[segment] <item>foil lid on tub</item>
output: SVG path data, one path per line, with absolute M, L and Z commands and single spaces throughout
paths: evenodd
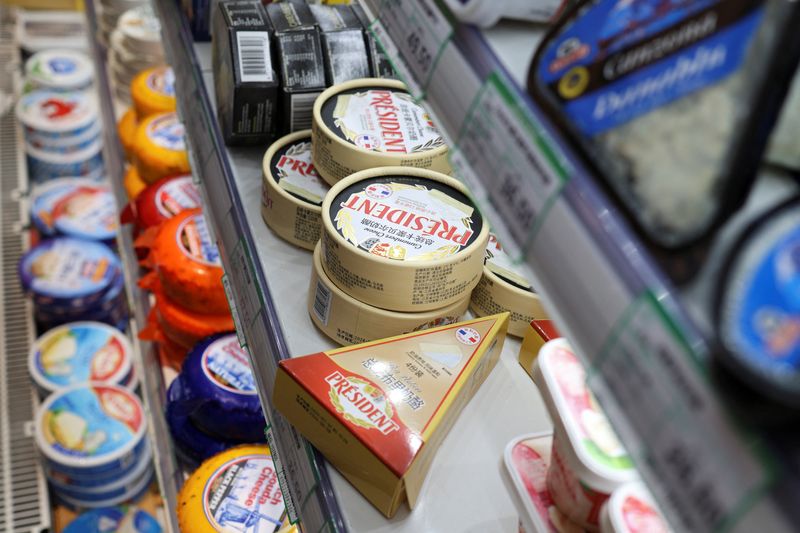
M 23 289 L 32 294 L 35 303 L 39 305 L 61 305 L 67 307 L 83 307 L 101 301 L 121 270 L 119 258 L 109 247 L 99 242 L 67 237 L 58 237 L 41 242 L 20 258 L 19 273 Z
M 661 249 L 674 250 L 700 243 L 743 204 L 752 185 L 768 139 L 800 57 L 800 4 L 783 0 L 707 0 L 691 2 L 621 2 L 617 0 L 584 0 L 557 22 L 541 45 L 529 72 L 528 89 L 572 139 L 576 147 L 648 242 Z
M 358 172 L 332 186 L 323 204 L 322 264 L 331 280 L 352 297 L 373 306 L 396 311 L 424 311 L 443 307 L 461 299 L 471 291 L 479 281 L 483 267 L 483 259 L 489 236 L 488 225 L 460 182 L 440 173 L 408 167 L 385 167 Z
M 800 407 L 800 199 L 795 197 L 766 212 L 747 229 L 725 261 L 726 266 L 717 288 L 716 323 L 717 334 L 723 348 L 718 355 L 722 363 L 739 377 L 741 382 L 762 395 L 794 408 Z
M 91 60 L 82 52 L 71 50 L 44 50 L 33 55 L 25 62 L 25 70 L 26 78 L 33 86 L 42 88 L 65 91 L 70 90 L 84 90 L 91 86 L 94 75 L 94 69 Z
M 28 366 L 32 379 L 40 389 L 49 393 L 61 388 L 88 382 L 104 382 L 123 386 L 131 379 L 133 371 L 133 353 L 131 344 L 127 337 L 116 329 L 105 324 L 94 322 L 75 322 L 52 329 L 37 339 L 31 348 L 28 360 Z
M 303 130 L 283 137 L 274 142 L 265 153 L 262 164 L 263 172 L 263 182 L 261 210 L 264 221 L 278 236 L 291 243 L 312 251 L 320 238 L 322 225 L 321 204 L 330 187 L 318 175 L 311 159 L 311 137 L 310 130 Z
M 478 317 L 507 311 L 511 313 L 509 328 L 509 334 L 523 338 L 532 321 L 546 319 L 547 315 L 543 308 L 539 297 L 528 280 L 521 274 L 511 259 L 505 252 L 494 234 L 490 233 L 481 280 L 472 292 L 470 304 L 471 309 Z
M 393 80 L 370 78 L 346 82 L 327 89 L 314 101 L 312 131 L 313 160 L 320 176 L 331 185 L 358 171 L 381 166 L 400 166 L 417 167 L 447 173 L 451 171 L 447 158 L 448 149 L 442 136 L 425 109 L 415 102 L 403 83 Z
M 16 115 L 25 128 L 27 133 L 35 133 L 44 137 L 56 139 L 81 135 L 94 126 L 98 120 L 98 111 L 96 99 L 87 92 L 59 92 L 44 90 L 38 90 L 22 95 L 17 104 Z
M 219 531 L 274 531 L 279 529 L 286 513 L 284 500 L 278 480 L 278 473 L 267 445 L 243 445 L 231 449 L 214 456 L 203 463 L 189 478 L 183 486 L 178 496 L 178 522 L 181 531 L 196 533 L 215 533 Z

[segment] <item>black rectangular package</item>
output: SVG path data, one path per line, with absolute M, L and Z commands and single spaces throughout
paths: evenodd
M 331 6 L 314 4 L 309 6 L 322 32 L 321 36 L 324 66 L 328 86 L 339 84 L 353 79 L 366 78 L 371 76 L 367 50 L 362 26 L 354 12 L 347 5 L 335 5 Z
M 361 24 L 363 30 L 369 56 L 370 71 L 373 77 L 397 79 L 397 76 L 388 57 L 384 52 L 371 33 L 369 28 L 370 22 L 363 8 L 358 4 L 351 4 L 351 9 Z
M 308 5 L 303 0 L 288 0 L 283 2 L 268 4 L 266 10 L 275 31 L 275 44 L 277 65 L 281 79 L 281 88 L 279 102 L 281 113 L 280 130 L 282 134 L 310 128 L 314 100 L 326 87 L 326 82 L 322 54 L 322 48 L 319 29 Z
M 212 18 L 212 60 L 218 121 L 226 143 L 230 145 L 267 144 L 274 140 L 278 131 L 277 112 L 279 81 L 272 64 L 272 26 L 259 0 L 232 0 L 219 2 L 218 7 Z

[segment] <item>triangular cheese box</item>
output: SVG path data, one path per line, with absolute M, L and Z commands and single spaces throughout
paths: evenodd
M 390 338 L 281 361 L 273 396 L 273 405 L 379 510 L 390 518 L 405 498 L 413 509 L 436 450 L 464 407 L 495 365 L 502 350 L 510 314 L 504 313 Z

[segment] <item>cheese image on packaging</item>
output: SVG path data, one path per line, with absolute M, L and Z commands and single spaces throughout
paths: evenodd
M 57 232 L 64 235 L 99 241 L 111 242 L 115 239 L 118 228 L 118 217 L 115 199 L 109 185 L 103 184 L 88 185 L 84 184 L 63 197 L 54 205 L 51 213 L 54 227 Z
M 174 112 L 176 108 L 175 85 L 175 75 L 171 67 L 165 66 L 158 66 L 140 72 L 133 80 L 131 84 L 131 95 L 137 117 L 140 121 L 153 114 Z
M 376 307 L 398 311 L 419 312 L 445 307 L 467 296 L 479 281 L 483 266 L 483 258 L 489 236 L 488 225 L 460 182 L 440 173 L 408 167 L 384 167 L 359 172 L 336 184 L 327 195 L 323 204 L 322 264 L 330 279 L 345 292 L 360 301 Z
M 152 183 L 162 177 L 177 174 L 187 174 L 191 171 L 184 137 L 185 130 L 176 113 L 165 113 L 152 115 L 143 120 L 137 128 L 134 153 L 136 166 L 142 180 L 148 183 Z
M 308 296 L 309 314 L 313 323 L 330 338 L 341 345 L 352 345 L 457 322 L 466 313 L 468 302 L 468 295 L 443 308 L 419 312 L 399 312 L 382 309 L 360 302 L 337 287 L 326 274 L 322 265 L 319 244 L 314 250 L 312 273 Z
M 518 273 L 511 260 L 502 248 L 495 235 L 490 233 L 485 259 L 483 274 L 480 281 L 472 292 L 470 307 L 477 317 L 507 311 L 511 313 L 509 328 L 509 334 L 520 337 L 524 335 L 531 321 L 539 319 L 546 319 L 547 315 L 542 307 L 539 297 L 533 289 L 529 281 Z
M 449 174 L 451 169 L 447 159 L 448 149 L 443 138 L 425 109 L 415 102 L 404 84 L 394 80 L 367 78 L 347 82 L 331 87 L 322 93 L 314 103 L 312 127 L 313 161 L 321 177 L 332 185 L 355 172 L 373 167 L 392 166 L 417 167 Z
M 245 445 L 232 448 L 207 460 L 190 476 L 179 493 L 177 511 L 180 531 L 184 533 L 253 532 L 273 532 L 281 526 L 286 511 L 276 468 L 273 462 L 269 447 L 262 445 Z
M 272 400 L 274 406 L 380 511 L 388 517 L 393 516 L 404 499 L 413 508 L 417 502 L 422 485 L 437 449 L 463 409 L 495 365 L 502 350 L 508 323 L 509 314 L 505 313 L 414 333 L 281 361 Z M 435 346 L 434 357 L 447 353 L 447 363 L 455 363 L 455 354 L 461 355 L 454 367 L 447 367 L 425 355 L 424 346 Z
M 311 141 L 310 130 L 304 130 L 283 137 L 271 145 L 263 158 L 263 184 L 261 210 L 264 221 L 279 236 L 291 243 L 312 251 L 320 238 L 322 222 L 321 204 L 330 187 L 318 175 L 311 160 Z

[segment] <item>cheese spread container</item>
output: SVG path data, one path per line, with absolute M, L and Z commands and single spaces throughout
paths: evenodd
M 149 476 L 142 477 L 135 485 L 131 486 L 127 492 L 115 497 L 101 500 L 94 500 L 80 499 L 53 489 L 53 494 L 56 498 L 56 501 L 61 503 L 70 509 L 77 511 L 85 509 L 104 508 L 130 502 L 136 502 L 143 498 L 149 489 L 154 477 L 151 471 Z
M 209 314 L 228 314 L 230 309 L 222 283 L 223 270 L 219 252 L 209 233 L 209 229 L 200 209 L 196 208 L 184 211 L 163 223 L 160 227 L 151 251 L 155 271 L 159 278 L 164 295 L 178 304 L 193 312 Z
M 462 299 L 479 283 L 483 265 L 483 259 L 489 236 L 488 225 L 460 182 L 443 174 L 415 168 L 385 167 L 358 172 L 333 186 L 323 203 L 322 264 L 329 277 L 341 289 L 359 301 L 384 309 L 414 312 L 442 308 Z
M 101 140 L 99 138 L 85 148 L 74 152 L 63 153 L 41 150 L 27 143 L 25 149 L 30 179 L 34 182 L 39 183 L 62 177 L 81 177 L 98 180 L 104 175 L 104 169 Z
M 26 80 L 32 89 L 40 88 L 61 91 L 78 91 L 87 89 L 91 87 L 94 74 L 93 64 L 86 54 L 76 50 L 63 49 L 65 50 L 46 50 L 36 53 L 25 62 L 25 70 Z
M 504 251 L 494 234 L 490 234 L 486 252 L 482 277 L 471 295 L 470 308 L 476 316 L 483 316 L 507 311 L 511 313 L 508 334 L 518 337 L 523 337 L 531 321 L 545 319 L 547 315 L 543 308 L 539 298 L 528 280 L 519 273 L 508 256 Z
M 423 107 L 416 103 L 404 84 L 398 81 L 378 78 L 369 78 L 345 82 L 327 89 L 314 101 L 312 127 L 312 149 L 314 166 L 321 177 L 331 185 L 358 171 L 375 167 L 390 166 L 416 167 L 449 174 L 451 169 L 447 159 L 448 149 L 442 136 Z
M 51 236 L 56 233 L 53 217 L 53 209 L 63 198 L 68 196 L 82 186 L 93 185 L 97 183 L 87 179 L 66 177 L 68 178 L 59 178 L 33 186 L 30 197 L 30 210 L 31 220 L 42 237 Z
M 131 471 L 138 463 L 147 446 L 143 406 L 138 397 L 128 390 L 120 386 L 100 383 L 79 384 L 50 394 L 37 411 L 34 430 L 37 445 L 44 458 L 46 467 L 69 476 L 82 477 L 124 475 Z
M 138 196 L 148 185 L 140 177 L 135 165 L 129 165 L 126 170 L 123 179 L 123 186 L 130 201 L 134 201 Z
M 330 187 L 319 176 L 313 165 L 311 157 L 311 137 L 310 130 L 303 130 L 278 139 L 268 149 L 263 159 L 263 183 L 261 209 L 263 220 L 279 237 L 291 243 L 306 249 L 313 250 L 321 235 L 321 204 Z
M 459 321 L 466 312 L 469 301 L 469 295 L 441 309 L 418 312 L 403 312 L 389 311 L 365 304 L 348 295 L 336 286 L 325 273 L 321 260 L 320 244 L 314 250 L 312 272 L 308 295 L 308 309 L 312 322 L 326 335 L 340 345 L 348 345 L 357 344 L 453 323 Z
M 161 25 L 158 17 L 149 3 L 128 10 L 122 14 L 117 21 L 117 29 L 120 33 L 123 45 L 130 50 L 134 50 L 143 55 L 163 55 L 163 48 L 161 42 Z
M 152 183 L 164 176 L 190 173 L 189 161 L 184 137 L 185 129 L 175 112 L 152 115 L 142 120 L 138 125 L 135 140 L 134 157 L 138 172 L 143 181 Z
M 116 533 L 124 531 L 128 533 L 161 533 L 163 529 L 157 520 L 149 514 L 141 509 L 120 507 L 105 507 L 84 512 L 73 519 L 64 529 L 62 533 Z
M 175 77 L 174 72 L 171 67 L 162 65 L 157 67 L 150 68 L 139 73 L 133 80 L 131 84 L 131 95 L 137 117 L 141 120 L 153 114 L 176 112 Z
M 135 144 L 135 138 L 138 122 L 135 109 L 130 107 L 122 116 L 117 125 L 117 133 L 125 153 L 126 158 L 129 162 L 133 160 Z
M 48 331 L 34 342 L 29 353 L 28 364 L 29 372 L 41 395 L 44 396 L 58 389 L 90 381 L 124 385 L 132 380 L 133 368 L 132 360 L 133 354 L 132 347 L 127 337 L 114 328 L 102 323 L 90 322 L 75 322 Z
M 26 137 L 26 145 L 36 149 L 55 154 L 71 154 L 77 152 L 81 152 L 101 141 L 100 137 L 101 133 L 101 124 L 98 120 L 90 128 L 79 134 L 73 136 L 53 138 L 34 131 L 27 132 Z
M 156 302 L 153 309 L 156 320 L 166 338 L 188 350 L 203 338 L 219 333 L 235 330 L 234 322 L 230 312 L 221 314 L 210 314 L 194 312 L 175 303 L 156 290 Z
M 109 186 L 104 184 L 84 184 L 63 196 L 53 205 L 51 214 L 54 229 L 57 233 L 68 236 L 111 243 L 114 241 L 119 227 L 115 198 Z
M 166 420 L 173 440 L 183 460 L 193 466 L 215 455 L 243 442 L 211 435 L 202 431 L 194 425 L 191 419 L 195 404 L 200 402 L 193 399 L 187 391 L 181 374 L 170 384 L 167 394 L 167 403 L 165 413 Z M 262 436 L 260 440 L 264 440 L 263 433 L 265 425 L 262 421 L 260 428 Z
M 278 479 L 278 474 L 268 447 L 264 445 L 247 445 L 233 448 L 217 455 L 204 462 L 189 478 L 183 486 L 178 496 L 177 512 L 179 528 L 182 533 L 215 533 L 221 531 L 257 531 L 270 532 L 279 529 L 286 513 L 284 501 Z
M 41 242 L 20 258 L 19 275 L 23 289 L 32 295 L 35 304 L 45 306 L 52 305 L 70 308 L 84 308 L 101 301 L 121 270 L 119 259 L 109 247 L 99 242 L 67 237 L 58 237 Z
M 544 432 L 516 437 L 505 447 L 504 462 L 513 486 L 513 499 L 519 513 L 520 523 L 520 533 L 557 532 L 562 533 L 583 533 L 587 530 L 572 523 L 555 505 L 546 483 L 547 472 L 551 466 L 552 432 Z
M 201 192 L 195 184 L 191 175 L 181 175 L 164 178 L 146 187 L 137 197 L 133 205 L 137 224 L 141 228 L 156 226 L 164 222 L 185 210 L 202 207 Z
M 626 484 L 615 490 L 602 511 L 600 533 L 667 533 L 671 531 L 646 487 L 640 481 Z
M 181 374 L 186 402 L 191 407 L 190 416 L 192 423 L 203 432 L 216 437 L 245 442 L 256 442 L 264 440 L 264 429 L 266 425 L 248 352 L 241 347 L 236 333 L 227 333 L 207 338 L 196 345 L 185 359 Z
M 547 487 L 557 507 L 578 525 L 596 530 L 599 526 L 600 509 L 612 492 L 623 484 L 638 479 L 638 474 L 627 452 L 619 441 L 610 424 L 587 385 L 585 371 L 566 339 L 556 339 L 545 344 L 535 362 L 534 379 L 550 412 L 554 425 L 552 463 L 547 475 Z
M 797 324 L 800 313 L 800 201 L 796 196 L 773 209 L 751 224 L 724 262 L 726 266 L 716 291 L 715 321 L 718 338 L 724 349 L 718 351 L 719 360 L 738 377 L 740 381 L 764 396 L 795 408 L 800 407 L 800 329 Z
M 313 445 L 384 515 L 391 518 L 405 499 L 414 508 L 435 452 L 459 414 L 494 367 L 502 350 L 508 323 L 509 314 L 505 313 L 372 342 L 280 361 L 271 404 Z
M 128 320 L 128 309 L 126 295 L 123 291 L 124 287 L 124 275 L 120 271 L 101 300 L 86 307 L 66 307 L 59 305 L 36 305 L 34 309 L 34 317 L 40 330 L 48 330 L 61 325 L 78 321 L 91 321 L 104 323 L 123 331 L 127 330 Z
M 97 126 L 99 114 L 96 101 L 88 92 L 70 92 L 62 93 L 53 91 L 37 90 L 24 95 L 19 99 L 16 109 L 16 115 L 23 125 L 26 136 L 34 134 L 45 140 L 61 140 L 79 137 Z

